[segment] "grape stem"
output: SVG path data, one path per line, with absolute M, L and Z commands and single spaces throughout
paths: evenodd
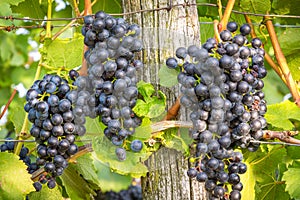
M 220 31 L 225 30 L 229 19 L 234 5 L 235 4 L 235 0 L 228 0 L 223 16 L 221 19 L 219 28 L 219 32 L 222 32 Z
M 48 0 L 48 5 L 47 16 L 47 20 L 48 20 L 46 24 L 46 36 L 44 37 L 48 38 L 51 38 L 51 26 L 52 10 L 52 4 L 53 0 Z
M 69 158 L 68 161 L 69 162 L 73 163 L 76 162 L 76 158 L 77 159 L 81 156 L 85 155 L 85 154 L 93 151 L 92 146 L 90 143 L 89 144 L 82 146 L 81 145 L 78 149 L 78 152 Z M 47 172 L 45 172 L 44 167 L 41 167 L 41 168 L 35 171 L 32 175 L 31 179 L 34 181 L 38 181 L 39 177 L 43 174 L 47 174 Z
M 220 24 L 218 20 L 214 20 L 213 22 L 214 28 L 214 32 L 215 38 L 218 44 L 219 42 L 220 44 L 221 40 L 219 32 L 219 26 Z
M 288 67 L 286 59 L 283 53 L 278 40 L 273 24 L 272 19 L 271 21 L 270 17 L 265 16 L 264 18 L 268 32 L 270 36 L 276 59 L 282 72 L 285 79 L 288 87 L 292 95 L 294 100 L 298 107 L 300 107 L 300 100 L 299 91 Z
M 285 84 L 287 84 L 284 76 L 279 66 L 278 65 L 266 51 L 265 53 L 265 59 L 272 68 L 275 71 Z M 250 25 L 251 29 L 251 30 L 250 34 L 252 38 L 257 38 L 257 37 L 254 27 L 250 18 L 248 15 L 244 15 L 247 23 Z
M 80 11 L 78 7 L 77 0 L 73 0 L 75 15 L 76 13 L 76 17 L 80 17 L 81 15 Z
M 9 106 L 17 92 L 17 91 L 18 90 L 14 89 L 8 101 L 0 115 L 0 121 L 2 117 L 3 117 Z

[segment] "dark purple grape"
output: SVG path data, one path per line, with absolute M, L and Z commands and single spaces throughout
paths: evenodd
M 227 27 L 226 25 L 227 30 L 231 32 L 235 32 L 238 28 L 238 26 L 236 22 L 228 22 Z

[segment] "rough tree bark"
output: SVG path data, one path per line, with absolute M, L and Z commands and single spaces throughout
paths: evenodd
M 177 6 L 171 8 L 154 11 L 149 11 L 135 14 L 125 15 L 128 21 L 139 24 L 142 28 L 141 36 L 144 44 L 144 49 L 141 55 L 140 55 L 145 65 L 140 78 L 147 82 L 151 82 L 157 89 L 161 89 L 167 96 L 168 100 L 168 106 L 172 106 L 179 94 L 179 87 L 176 86 L 170 89 L 162 87 L 158 84 L 159 82 L 158 72 L 160 68 L 165 62 L 166 58 L 173 56 L 176 49 L 181 46 L 187 46 L 200 43 L 200 30 L 198 21 L 197 6 L 183 6 L 196 3 L 196 0 L 122 0 L 124 13 L 142 10 L 162 8 L 170 6 L 170 4 L 175 5 L 182 4 L 182 6 Z M 195 181 L 191 181 L 186 174 L 188 167 L 187 159 L 180 153 L 173 149 L 162 148 L 150 157 L 146 163 L 149 169 L 148 176 L 142 179 L 143 195 L 145 200 L 154 200 L 158 199 L 165 200 L 192 200 L 206 199 L 205 192 L 203 186 Z M 181 109 L 178 117 L 182 120 L 187 120 L 187 115 L 186 110 Z

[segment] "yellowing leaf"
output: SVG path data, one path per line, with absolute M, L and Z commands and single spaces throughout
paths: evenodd
M 266 117 L 268 123 L 272 125 L 274 127 L 280 128 L 284 130 L 290 130 L 294 128 L 294 126 L 292 122 L 291 123 L 291 119 L 298 120 L 300 121 L 300 108 L 296 106 L 297 105 L 292 102 L 287 100 L 287 101 L 282 102 L 277 104 L 273 104 L 268 106 L 268 110 L 265 116 L 265 119 Z

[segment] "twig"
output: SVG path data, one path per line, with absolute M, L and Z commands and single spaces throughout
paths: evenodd
M 273 24 L 270 18 L 268 17 L 264 17 L 264 19 L 266 22 L 266 26 L 269 33 L 272 44 L 275 54 L 275 56 L 283 74 L 287 83 L 287 85 L 292 95 L 294 100 L 298 107 L 300 107 L 300 98 L 298 89 L 295 82 L 292 77 L 285 57 L 281 49 Z
M 77 159 L 81 156 L 85 155 L 86 153 L 91 152 L 93 151 L 92 146 L 90 143 L 89 144 L 82 146 L 81 145 L 78 149 L 78 152 L 72 156 L 68 159 L 68 162 L 72 162 L 72 163 L 76 161 L 76 159 Z M 44 167 L 41 168 L 35 171 L 32 175 L 31 179 L 34 181 L 38 181 L 39 177 L 43 174 L 47 174 L 47 172 L 45 172 Z
M 17 91 L 18 90 L 14 89 L 8 101 L 0 115 L 0 121 L 2 117 L 3 117 L 9 106 L 17 92 Z
M 267 140 L 275 139 L 279 139 L 279 140 L 287 143 L 296 144 L 300 144 L 300 140 L 296 139 L 290 136 L 292 136 L 298 134 L 298 131 L 295 132 L 291 131 L 275 131 L 265 130 L 264 133 L 263 138 Z
M 175 102 L 172 106 L 168 111 L 166 117 L 165 115 L 164 120 L 170 120 L 175 118 L 178 114 L 180 107 L 180 100 L 181 96 L 182 95 L 178 96 Z
M 275 62 L 270 55 L 266 52 L 265 53 L 265 59 L 272 68 L 275 71 L 285 84 L 286 84 L 286 81 L 284 76 L 280 68 Z M 252 38 L 257 38 L 257 36 L 252 22 L 249 16 L 248 15 L 244 15 L 245 18 L 247 23 L 250 25 L 251 29 L 251 30 L 250 34 Z
M 233 7 L 235 3 L 235 0 L 228 0 L 224 13 L 223 17 L 220 22 L 220 27 L 219 32 L 221 32 L 221 31 L 226 29 L 226 26 L 230 17 L 230 15 L 232 12 Z

